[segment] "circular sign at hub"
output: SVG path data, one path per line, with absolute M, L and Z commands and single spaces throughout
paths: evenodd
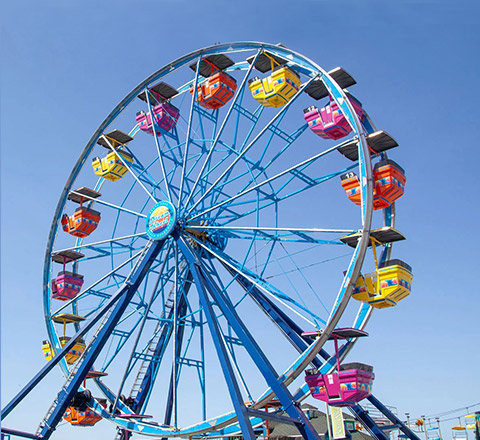
M 155 240 L 159 240 L 164 239 L 167 235 L 171 233 L 174 228 L 176 221 L 176 210 L 173 204 L 168 201 L 161 201 L 152 207 L 152 208 L 148 214 L 146 221 L 146 232 L 149 237 Z

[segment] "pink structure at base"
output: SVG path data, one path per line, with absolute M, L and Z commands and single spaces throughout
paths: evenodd
M 346 118 L 334 100 L 330 98 L 330 103 L 319 110 L 316 106 L 311 106 L 304 110 L 304 117 L 312 131 L 319 136 L 325 139 L 330 139 L 337 140 L 346 136 L 352 130 Z M 348 95 L 348 100 L 361 120 L 363 117 L 363 111 L 361 103 L 351 95 Z
M 352 363 L 341 365 L 340 372 L 336 372 L 329 374 L 307 374 L 305 379 L 311 391 L 312 397 L 323 401 L 332 406 L 351 406 L 371 395 L 371 390 L 374 377 L 373 368 L 367 365 L 358 363 Z
M 66 271 L 61 271 L 58 275 L 52 282 L 52 298 L 60 300 L 65 301 L 75 298 L 79 293 L 84 282 L 83 275 L 78 274 Z
M 158 127 L 165 131 L 169 131 L 176 126 L 179 116 L 179 110 L 174 106 L 166 102 L 162 102 L 151 109 L 154 116 L 156 125 Z M 141 130 L 152 135 L 153 135 L 153 130 L 150 112 L 139 111 L 136 116 L 136 120 Z M 161 131 L 157 130 L 157 135 L 161 135 Z

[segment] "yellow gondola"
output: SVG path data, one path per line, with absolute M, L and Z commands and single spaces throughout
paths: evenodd
M 85 344 L 83 340 L 81 340 L 76 342 L 74 346 L 69 351 L 66 355 L 65 358 L 68 364 L 72 364 L 76 362 L 81 355 L 85 349 Z M 54 352 L 51 345 L 49 341 L 44 340 L 42 346 L 42 350 L 44 354 L 46 360 L 49 361 L 54 357 Z M 70 337 L 63 336 L 65 337 L 60 337 L 60 341 L 62 348 L 70 339 Z
M 85 317 L 69 313 L 63 313 L 52 316 L 53 322 L 63 324 L 63 336 L 59 338 L 61 346 L 64 347 L 71 338 L 65 335 L 67 324 L 74 324 L 85 320 Z M 69 365 L 75 363 L 84 351 L 86 346 L 84 340 L 80 338 L 74 345 L 65 356 L 65 359 Z M 47 361 L 50 361 L 54 357 L 55 353 L 49 341 L 43 340 L 42 350 Z
M 410 295 L 413 277 L 411 269 L 409 265 L 398 259 L 394 259 L 380 264 L 378 271 L 361 276 L 357 281 L 353 296 L 356 300 L 367 302 L 372 306 L 376 308 L 383 308 L 395 306 L 401 300 Z
M 42 350 L 44 354 L 46 360 L 49 361 L 54 357 L 54 353 L 51 345 L 49 341 L 45 340 L 44 339 L 42 346 Z
M 104 158 L 95 157 L 92 161 L 92 166 L 95 173 L 97 175 L 111 181 L 116 181 L 122 178 L 128 171 L 127 167 L 124 164 L 124 162 L 133 163 L 133 159 L 131 155 L 124 151 L 117 150 L 109 152 Z
M 264 106 L 277 108 L 283 106 L 291 100 L 299 89 L 301 82 L 299 77 L 294 71 L 287 67 L 283 66 L 279 66 L 274 69 L 271 75 L 263 79 L 255 77 L 250 80 L 248 86 L 254 99 Z
M 65 356 L 65 359 L 69 365 L 75 363 L 82 354 L 85 349 L 86 346 L 83 340 L 83 339 L 79 340 L 75 344 L 69 351 Z M 66 345 L 71 338 L 66 336 L 62 336 L 64 337 L 60 337 L 60 343 L 62 346 Z

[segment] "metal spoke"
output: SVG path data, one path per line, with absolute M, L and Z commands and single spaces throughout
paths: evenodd
M 186 224 L 188 229 L 211 230 L 220 230 L 243 231 L 241 230 L 250 231 L 260 231 L 291 232 L 295 235 L 295 232 L 308 233 L 344 233 L 346 234 L 355 232 L 355 230 L 349 229 L 332 229 L 310 228 L 290 228 L 268 227 L 261 227 L 239 226 L 212 226 L 190 225 Z
M 195 105 L 195 101 L 198 96 L 198 79 L 201 62 L 202 58 L 200 56 L 197 61 L 194 83 L 193 84 L 194 89 L 193 90 L 190 109 L 189 118 L 187 127 L 186 140 L 183 161 L 182 166 L 182 170 L 179 194 L 178 199 L 178 206 L 179 208 L 182 199 L 184 182 L 186 170 L 186 165 L 190 140 L 192 124 L 194 105 Z
M 124 159 L 121 154 L 117 154 L 118 158 L 120 159 L 122 163 L 127 169 L 137 182 L 144 190 L 152 200 L 156 203 L 158 202 L 155 198 L 145 187 L 135 174 Z M 105 135 L 102 135 L 103 140 L 104 140 L 112 151 L 112 152 L 116 153 L 116 150 Z
M 156 120 L 155 121 L 151 105 L 148 88 L 145 88 L 145 94 L 146 98 L 152 125 L 152 129 L 159 160 L 164 179 L 167 195 L 170 202 L 171 200 L 171 194 L 165 170 L 165 167 L 159 144 L 158 137 L 156 129 L 157 125 Z
M 287 169 L 243 191 L 233 196 L 228 199 L 221 202 L 191 217 L 190 220 L 193 220 L 209 212 L 235 200 L 259 188 L 264 185 L 268 184 L 273 181 L 295 170 L 304 166 L 309 165 L 320 158 L 334 151 L 343 145 L 346 141 L 345 141 L 311 157 L 303 161 L 298 163 Z
M 196 227 L 191 227 L 186 225 L 187 232 L 191 232 L 192 229 L 199 230 L 204 230 L 223 231 L 226 238 L 239 239 L 257 241 L 264 241 L 272 240 L 280 242 L 316 243 L 319 244 L 344 245 L 342 242 L 337 239 L 331 240 L 314 238 L 308 233 L 321 232 L 327 232 L 323 231 L 304 229 L 272 228 L 264 228 L 260 227 L 256 228 L 235 228 L 210 226 L 204 227 L 201 225 L 193 225 Z M 342 230 L 331 230 L 329 232 L 338 232 Z M 347 229 L 347 233 L 354 232 Z M 274 231 L 272 234 L 269 230 Z
M 187 207 L 189 202 L 192 197 L 199 182 L 215 148 L 223 132 L 223 130 L 238 99 L 242 95 L 243 97 L 244 89 L 245 85 L 254 66 L 260 52 L 261 51 L 257 51 L 253 61 L 249 67 L 235 96 L 225 116 L 218 132 L 201 168 L 196 179 L 188 197 L 184 204 L 185 207 Z
M 296 94 L 272 119 L 255 137 L 239 154 L 235 160 L 229 165 L 215 181 L 203 194 L 192 206 L 187 213 L 187 215 L 196 207 L 223 178 L 236 164 L 250 149 L 261 137 L 278 119 L 282 117 L 296 99 L 303 91 L 316 77 L 311 79 L 301 86 Z
M 64 252 L 66 251 L 77 250 L 81 248 L 84 248 L 101 244 L 109 243 L 123 240 L 125 239 L 139 237 L 147 235 L 146 232 L 141 232 L 143 233 L 138 233 L 130 235 L 108 239 L 92 243 L 79 245 L 74 246 L 70 248 L 61 249 L 61 250 L 52 251 L 52 255 L 56 253 Z

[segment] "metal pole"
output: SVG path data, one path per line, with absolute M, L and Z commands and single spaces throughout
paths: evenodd
M 426 425 L 425 415 L 421 415 L 421 417 L 423 421 L 423 427 L 425 438 L 425 440 L 429 440 L 428 438 L 428 434 L 427 430 Z
M 437 427 L 439 435 L 440 440 L 442 440 L 442 436 L 440 426 L 440 421 L 439 417 L 436 417 Z
M 172 389 L 173 411 L 173 419 L 174 427 L 177 428 L 177 379 L 179 356 L 182 354 L 178 351 L 177 353 L 178 335 L 178 313 L 177 309 L 178 293 L 178 246 L 175 242 L 175 249 L 174 247 L 175 255 L 175 268 L 174 283 L 173 324 L 173 341 L 172 348 L 173 352 L 172 375 Z

